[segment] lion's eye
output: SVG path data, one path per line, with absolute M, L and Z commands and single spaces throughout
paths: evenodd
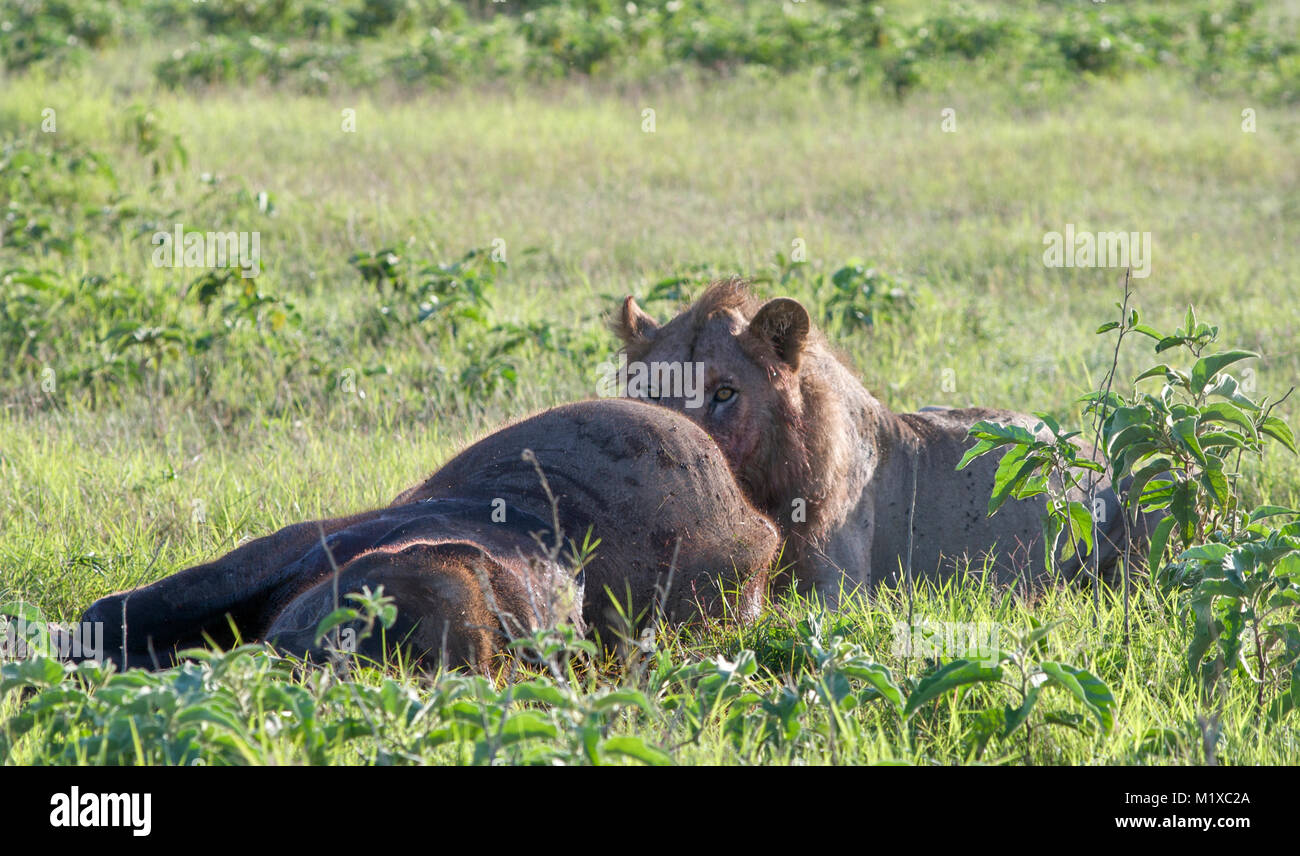
M 724 386 L 717 389 L 714 396 L 714 402 L 725 402 L 732 398 L 737 393 L 733 388 Z

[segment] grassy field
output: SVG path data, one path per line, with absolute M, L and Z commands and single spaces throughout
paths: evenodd
M 0 382 L 0 600 L 29 600 L 53 620 L 73 620 L 95 597 L 160 578 L 292 522 L 385 504 L 465 444 L 507 419 L 595 393 L 597 365 L 616 350 L 604 319 L 628 292 L 665 317 L 713 275 L 753 275 L 763 295 L 793 294 L 820 313 L 827 305 L 825 275 L 857 259 L 907 296 L 868 325 L 834 324 L 832 338 L 872 392 L 897 411 L 938 403 L 1044 410 L 1071 422 L 1110 364 L 1111 339 L 1094 335 L 1122 295 L 1123 270 L 1045 268 L 1043 234 L 1065 229 L 1151 232 L 1151 275 L 1132 284 L 1146 321 L 1173 329 L 1189 305 L 1222 328 L 1222 342 L 1263 354 L 1252 367 L 1258 390 L 1279 396 L 1300 379 L 1296 302 L 1300 295 L 1300 114 L 1287 98 L 1212 88 L 1158 66 L 1031 89 L 979 75 L 938 80 L 903 97 L 802 70 L 608 81 L 596 76 L 391 90 L 381 85 L 317 93 L 263 83 L 167 88 L 149 74 L 162 49 L 116 44 L 95 52 L 81 66 L 0 72 L 0 201 L 10 201 L 9 228 L 0 250 L 4 358 Z M 1005 643 L 1034 624 L 1062 621 L 1022 662 L 1057 659 L 1089 670 L 1113 692 L 1113 728 L 1061 688 L 1046 691 L 1029 729 L 990 739 L 980 726 L 982 711 L 1020 702 L 1025 685 L 1009 663 L 1004 685 L 978 684 L 902 714 L 865 675 L 880 664 L 911 689 L 936 663 L 902 656 L 893 646 L 895 622 L 909 620 L 907 598 L 895 590 L 830 614 L 785 594 L 755 627 L 718 626 L 661 634 L 655 653 L 573 666 L 572 680 L 512 697 L 508 683 L 363 669 L 345 683 L 282 674 L 271 657 L 243 653 L 164 675 L 23 731 L 16 693 L 0 701 L 6 762 L 333 763 L 644 760 L 683 763 L 781 763 L 1288 764 L 1300 758 L 1296 715 L 1265 729 L 1250 676 L 1239 673 L 1219 702 L 1201 698 L 1185 664 L 1187 630 L 1172 598 L 1137 578 L 1126 641 L 1121 593 L 1062 588 L 1032 595 L 986 589 L 975 575 L 918 596 L 912 614 L 941 622 L 995 623 Z M 259 232 L 262 275 L 220 283 L 210 306 L 191 287 L 202 271 L 154 267 L 150 236 L 182 222 L 189 229 Z M 457 285 L 429 296 L 364 279 L 351 257 L 391 249 L 412 284 L 477 248 L 505 255 L 502 265 L 475 256 L 459 268 L 485 287 L 482 298 Z M 1244 473 L 1248 501 L 1300 507 L 1300 461 L 1279 448 Z M 221 711 L 228 721 L 177 718 L 186 705 Z M 1119 361 L 1122 379 L 1150 354 L 1132 349 Z M 141 326 L 166 333 L 147 342 L 123 343 Z M 128 712 L 148 739 L 132 739 Z

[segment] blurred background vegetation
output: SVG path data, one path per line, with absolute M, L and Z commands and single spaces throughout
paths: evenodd
M 705 74 L 782 74 L 803 70 L 857 86 L 879 87 L 895 95 L 981 79 L 1016 85 L 1027 92 L 1053 88 L 1082 74 L 1114 77 L 1157 67 L 1172 69 L 1212 92 L 1248 88 L 1258 96 L 1293 103 L 1300 95 L 1300 55 L 1295 4 L 1251 2 L 1088 2 L 1069 0 L 946 3 L 803 0 L 799 2 L 551 0 L 455 3 L 450 0 L 118 0 L 5 0 L 0 5 L 0 63 L 11 70 L 84 63 L 92 53 L 125 45 L 150 57 L 151 74 L 165 87 L 262 82 L 314 93 L 375 84 L 438 88 L 468 82 L 543 81 L 582 76 L 633 84 Z

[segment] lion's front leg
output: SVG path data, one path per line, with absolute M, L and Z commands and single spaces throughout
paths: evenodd
M 874 531 L 876 526 L 874 503 L 868 493 L 850 513 L 847 520 L 839 525 L 832 536 L 823 543 L 804 542 L 795 572 L 798 589 L 802 594 L 813 590 L 832 608 L 838 608 L 847 598 L 856 594 L 868 594 L 873 586 L 880 582 L 875 577 L 879 564 L 873 560 Z

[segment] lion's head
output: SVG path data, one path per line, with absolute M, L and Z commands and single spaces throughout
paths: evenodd
M 842 382 L 842 368 L 830 353 L 802 304 L 786 296 L 764 302 L 754 297 L 745 281 L 733 279 L 712 284 L 693 305 L 664 325 L 653 320 L 628 296 L 611 325 L 624 344 L 629 376 L 642 369 L 666 377 L 700 378 L 701 390 L 628 388 L 633 397 L 649 398 L 683 413 L 715 439 L 753 503 L 780 520 L 789 521 L 793 501 L 803 499 L 810 509 L 809 522 L 824 499 L 841 464 L 851 455 L 843 432 L 842 399 L 833 392 Z M 671 375 L 661 370 L 665 365 L 675 370 Z

